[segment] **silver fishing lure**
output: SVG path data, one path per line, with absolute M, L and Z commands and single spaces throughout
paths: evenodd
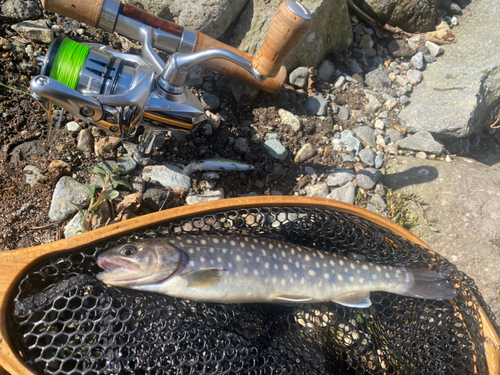
M 183 169 L 183 174 L 188 175 L 196 171 L 210 171 L 225 172 L 244 171 L 253 170 L 255 167 L 249 164 L 233 160 L 221 158 L 215 158 L 195 162 L 188 165 Z

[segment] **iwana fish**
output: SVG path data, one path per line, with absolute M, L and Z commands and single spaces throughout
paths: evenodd
M 396 267 L 366 262 L 270 239 L 233 235 L 184 235 L 178 236 L 139 240 L 115 247 L 100 254 L 97 260 L 99 266 L 105 270 L 97 275 L 98 279 L 107 284 L 168 295 L 196 301 L 223 303 L 310 303 L 332 301 L 346 306 L 363 308 L 371 306 L 370 291 L 383 291 L 411 297 L 440 300 L 453 299 L 456 291 L 444 274 L 426 268 Z

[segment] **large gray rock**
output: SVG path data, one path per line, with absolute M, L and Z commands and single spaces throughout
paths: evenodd
M 77 212 L 78 210 L 76 206 L 82 208 L 87 207 L 90 201 L 90 192 L 86 189 L 84 185 L 68 176 L 63 176 L 57 183 L 53 193 L 51 204 L 49 211 L 49 217 L 51 221 L 59 221 L 64 219 Z
M 498 25 L 500 10 L 497 0 L 476 0 L 464 9 L 464 14 L 460 19 L 460 26 L 452 30 L 459 42 L 443 46 L 446 58 L 440 59 L 428 66 L 424 74 L 424 82 L 414 88 L 410 104 L 401 111 L 400 117 L 408 131 L 413 133 L 422 130 L 430 131 L 439 138 L 464 138 L 481 129 L 490 125 L 498 115 L 500 106 L 500 43 L 500 29 Z M 472 54 L 471 46 L 474 46 Z
M 310 29 L 303 39 L 294 49 L 285 61 L 288 72 L 299 66 L 318 66 L 324 59 L 325 54 L 335 51 L 345 51 L 352 43 L 352 29 L 346 0 L 305 0 L 300 3 L 311 12 L 313 19 Z M 280 4 L 282 0 L 271 0 L 269 1 L 249 1 L 247 6 L 241 15 L 240 20 L 235 30 L 235 40 L 242 40 L 236 47 L 253 55 L 259 50 L 263 43 L 275 10 Z
M 3 3 L 1 9 L 2 13 L 7 17 L 20 20 L 37 19 L 42 17 L 42 12 L 39 6 L 37 1 L 31 0 L 26 1 L 18 0 L 8 0 Z
M 481 293 L 499 320 L 500 316 L 500 229 L 498 225 L 500 221 L 500 190 L 497 183 L 500 178 L 500 158 L 498 153 L 481 163 L 475 155 L 473 159 L 456 157 L 453 163 L 448 163 L 415 158 L 397 157 L 388 161 L 387 166 L 388 173 L 384 177 L 384 184 L 389 188 L 417 194 L 426 204 L 426 214 L 428 218 L 437 220 L 431 225 L 440 231 L 434 232 L 427 226 L 420 210 L 416 209 L 411 216 L 419 216 L 419 225 L 412 230 L 436 251 L 447 258 L 461 270 L 474 279 Z
M 54 36 L 51 30 L 47 26 L 45 20 L 37 20 L 33 21 L 24 21 L 17 24 L 11 25 L 12 29 L 14 30 L 24 37 L 33 41 L 48 44 L 52 42 Z
M 246 4 L 248 0 L 207 0 L 203 1 L 189 0 L 170 0 L 166 1 L 148 0 L 126 0 L 125 2 L 137 7 L 166 20 L 171 21 L 183 26 L 200 31 L 203 33 L 216 38 L 223 34 L 241 11 Z
M 429 31 L 434 25 L 436 19 L 439 2 L 439 0 L 410 0 L 406 1 L 394 0 L 352 0 L 363 12 L 381 23 L 399 27 L 408 32 L 422 32 Z

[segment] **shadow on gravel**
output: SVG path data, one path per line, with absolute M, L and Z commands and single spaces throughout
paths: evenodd
M 411 168 L 402 172 L 395 173 L 391 174 L 387 174 L 383 176 L 383 183 L 389 188 L 395 190 L 402 188 L 406 186 L 427 183 L 434 180 L 438 177 L 438 171 L 434 166 L 424 166 Z

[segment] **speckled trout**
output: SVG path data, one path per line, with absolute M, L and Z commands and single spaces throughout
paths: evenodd
M 98 279 L 107 284 L 168 295 L 196 301 L 223 303 L 278 303 L 287 304 L 331 301 L 347 306 L 364 308 L 371 305 L 370 291 L 383 291 L 411 297 L 441 300 L 454 298 L 456 290 L 443 274 L 427 268 L 416 268 L 396 267 L 357 260 L 276 240 L 239 235 L 183 235 L 169 237 L 139 240 L 115 247 L 100 254 L 97 260 L 99 266 L 105 270 L 97 275 Z

